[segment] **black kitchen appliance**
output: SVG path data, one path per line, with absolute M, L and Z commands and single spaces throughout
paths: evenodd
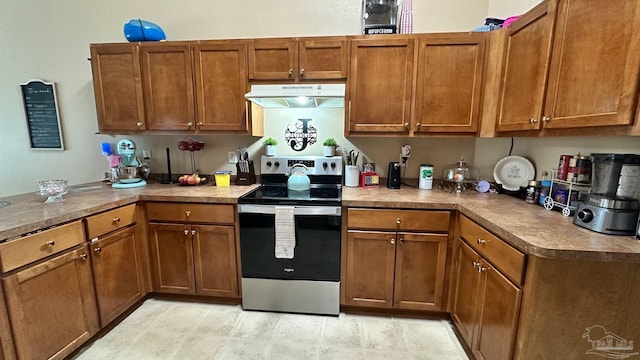
M 270 157 L 262 156 L 261 161 L 261 186 L 238 199 L 242 277 L 242 304 L 244 309 L 304 313 L 339 315 L 341 239 L 341 199 L 343 163 L 341 157 L 299 156 L 280 156 Z M 288 176 L 296 164 L 304 165 L 312 187 L 304 191 L 288 190 L 287 185 Z M 294 245 L 289 244 L 290 256 L 282 256 L 282 239 L 293 240 Z M 290 215 L 288 219 L 281 214 Z
M 392 189 L 400 189 L 401 183 L 401 164 L 398 162 L 389 162 L 388 173 L 387 188 Z

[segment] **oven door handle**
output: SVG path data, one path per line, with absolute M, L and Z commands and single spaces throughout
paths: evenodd
M 294 216 L 324 215 L 337 216 L 341 216 L 341 207 L 337 206 L 294 206 Z M 275 210 L 276 206 L 272 205 L 262 205 L 240 204 L 238 207 L 238 212 L 241 213 L 264 214 L 275 214 Z

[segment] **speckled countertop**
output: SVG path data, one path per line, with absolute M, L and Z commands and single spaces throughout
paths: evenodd
M 593 261 L 640 262 L 640 241 L 631 236 L 614 236 L 599 234 L 572 224 L 572 218 L 562 216 L 558 211 L 548 211 L 540 206 L 529 204 L 510 196 L 491 193 L 480 194 L 473 191 L 461 194 L 454 194 L 440 190 L 420 190 L 413 188 L 404 188 L 397 190 L 382 188 L 345 188 L 343 190 L 343 206 L 356 207 L 457 210 L 497 235 L 515 247 L 531 255 L 548 258 Z M 140 200 L 151 201 L 169 201 L 235 204 L 240 196 L 254 189 L 257 185 L 245 186 L 216 187 L 211 185 L 187 186 L 151 184 L 144 187 L 129 189 L 113 189 L 102 182 L 71 187 L 63 203 L 45 204 L 44 199 L 36 192 L 1 198 L 0 201 L 8 201 L 12 204 L 0 209 L 0 240 L 9 239 L 23 234 L 83 217 Z
M 420 190 L 413 188 L 404 188 L 397 190 L 382 188 L 343 188 L 342 206 L 357 207 L 382 207 L 417 209 L 455 209 L 500 237 L 515 247 L 529 254 L 541 257 L 575 260 L 622 262 L 640 262 L 640 241 L 632 236 L 617 236 L 600 234 L 572 224 L 572 217 L 564 217 L 559 211 L 549 211 L 540 206 L 526 203 L 522 200 L 510 196 L 493 193 L 478 193 L 474 191 L 460 194 L 455 194 L 439 190 Z
M 82 218 L 89 215 L 141 200 L 152 201 L 167 201 L 217 203 L 236 203 L 240 196 L 257 187 L 259 185 L 219 187 L 210 185 L 190 186 L 151 184 L 142 187 L 127 189 L 113 189 L 110 185 L 103 183 L 91 183 L 68 188 L 68 194 L 64 195 L 65 202 L 44 204 L 45 199 L 36 192 L 0 198 L 1 201 L 9 201 L 10 205 L 0 208 L 0 241 L 54 225 Z

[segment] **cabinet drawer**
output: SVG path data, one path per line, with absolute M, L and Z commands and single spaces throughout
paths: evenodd
M 135 223 L 135 215 L 136 205 L 132 204 L 91 216 L 87 218 L 87 236 L 90 240 L 110 232 L 127 226 L 131 224 Z
M 6 272 L 17 268 L 59 252 L 68 249 L 85 241 L 84 235 L 83 226 L 81 221 L 76 221 L 71 223 L 57 227 L 0 244 L 0 257 L 2 272 Z
M 348 227 L 355 229 L 373 229 L 413 231 L 445 232 L 449 231 L 450 211 L 409 210 L 377 209 L 350 209 L 348 211 Z
M 522 285 L 522 278 L 524 273 L 525 259 L 525 254 L 512 247 L 468 218 L 460 215 L 460 233 L 462 238 L 474 249 L 482 255 L 508 277 L 517 283 Z
M 234 224 L 235 218 L 233 205 L 206 204 L 186 203 L 147 203 L 147 215 L 149 220 L 156 221 L 191 222 L 206 223 Z

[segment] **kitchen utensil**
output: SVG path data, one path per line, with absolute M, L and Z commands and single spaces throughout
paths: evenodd
M 61 197 L 68 192 L 66 190 L 68 180 L 63 180 L 57 179 L 55 180 L 46 180 L 38 182 L 39 190 L 39 194 L 42 196 L 47 196 L 45 203 L 57 203 L 66 200 Z
M 388 167 L 388 171 L 387 188 L 392 189 L 400 189 L 401 181 L 401 167 L 399 162 L 390 162 Z
M 305 172 L 309 169 L 304 165 L 299 163 L 295 163 L 289 170 L 293 172 L 289 176 L 287 183 L 287 189 L 297 191 L 305 191 L 310 189 L 310 179 Z M 294 172 L 294 168 L 301 168 L 305 171 L 297 169 Z
M 535 169 L 532 163 L 526 158 L 519 156 L 509 156 L 500 160 L 494 167 L 493 174 L 495 180 L 497 184 L 501 184 L 503 189 L 511 191 L 518 191 L 522 187 L 526 187 L 529 180 L 533 180 L 535 177 Z

